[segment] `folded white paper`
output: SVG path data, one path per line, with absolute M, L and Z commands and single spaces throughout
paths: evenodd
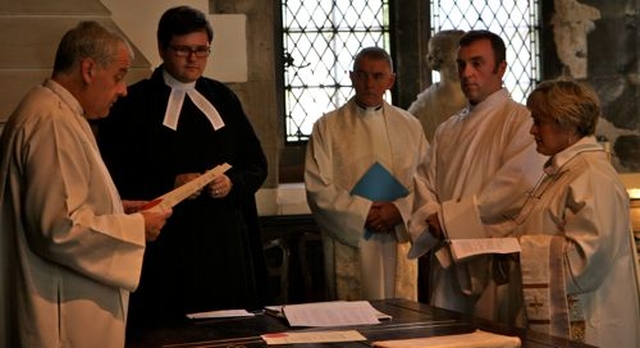
M 199 190 L 212 181 L 218 176 L 230 169 L 232 167 L 227 162 L 217 166 L 185 184 L 176 188 L 173 190 L 151 201 L 139 209 L 143 211 L 157 211 L 159 212 L 173 207 Z
M 479 330 L 468 334 L 463 334 L 410 339 L 392 340 L 373 342 L 373 347 L 382 348 L 476 348 L 517 348 L 521 347 L 521 342 L 519 337 L 515 337 L 496 334 Z
M 303 332 L 284 332 L 261 335 L 261 337 L 268 345 L 285 344 L 318 343 L 341 342 L 364 341 L 367 339 L 357 331 L 353 330 L 348 330 L 346 331 L 325 331 Z
M 198 319 L 221 318 L 246 317 L 256 316 L 254 314 L 247 311 L 243 309 L 234 309 L 230 310 L 221 310 L 202 312 L 195 313 L 191 313 L 186 315 L 189 319 Z

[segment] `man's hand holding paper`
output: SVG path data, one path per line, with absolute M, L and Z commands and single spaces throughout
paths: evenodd
M 150 201 L 136 200 L 122 200 L 123 209 L 126 214 L 132 214 L 140 212 L 144 218 L 145 226 L 145 239 L 148 241 L 155 241 L 159 235 L 162 228 L 165 224 L 167 219 L 171 216 L 172 212 L 171 208 L 163 210 L 148 211 L 144 211 L 144 207 L 150 204 Z
M 175 179 L 175 182 L 174 187 L 176 188 L 180 187 L 197 178 L 202 174 L 200 173 L 181 173 L 183 174 L 178 174 Z M 203 189 L 204 188 L 200 188 L 196 190 L 187 198 L 190 199 L 194 199 L 198 197 L 201 193 Z
M 172 214 L 172 209 L 169 209 L 161 211 L 145 211 L 139 212 L 143 215 L 145 224 L 145 237 L 147 241 L 155 241 L 159 235 L 167 220 Z
M 227 163 L 223 163 L 198 176 L 187 181 L 186 180 L 189 176 L 180 177 L 184 180 L 182 184 L 171 191 L 155 199 L 140 209 L 146 211 L 152 210 L 157 211 L 167 210 L 186 199 L 193 196 L 197 192 L 201 192 L 204 187 L 219 177 L 232 166 Z M 227 182 L 227 186 L 224 186 L 226 196 L 231 188 L 230 181 L 227 176 L 227 180 L 221 178 L 223 184 Z
M 213 181 L 207 185 L 206 188 L 212 198 L 223 198 L 227 196 L 230 192 L 233 186 L 232 182 L 228 176 L 224 174 L 220 174 L 219 176 L 215 177 Z

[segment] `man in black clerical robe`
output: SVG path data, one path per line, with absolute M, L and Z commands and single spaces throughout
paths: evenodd
M 140 285 L 131 298 L 128 329 L 133 335 L 141 327 L 165 325 L 183 320 L 188 313 L 221 309 L 241 308 L 250 309 L 261 307 L 266 275 L 254 195 L 267 177 L 267 162 L 260 143 L 236 95 L 222 83 L 201 76 L 209 54 L 212 32 L 206 18 L 200 11 L 184 6 L 168 10 L 161 18 L 158 31 L 159 50 L 164 62 L 150 77 L 131 86 L 126 97 L 114 104 L 110 115 L 98 127 L 98 141 L 101 152 L 122 198 L 134 200 L 151 200 L 186 182 L 183 175 L 189 175 L 190 179 L 226 161 L 232 168 L 223 175 L 224 181 L 216 181 L 174 207 L 174 213 L 155 242 L 147 244 Z

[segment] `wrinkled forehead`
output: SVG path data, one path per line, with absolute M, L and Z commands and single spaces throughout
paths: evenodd
M 354 71 L 369 72 L 369 73 L 382 72 L 390 72 L 392 69 L 389 62 L 386 59 L 366 56 L 362 56 L 356 63 L 354 67 Z

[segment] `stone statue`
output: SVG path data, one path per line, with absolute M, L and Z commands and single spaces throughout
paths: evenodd
M 458 40 L 465 32 L 460 30 L 444 30 L 435 34 L 429 41 L 429 51 L 426 58 L 431 69 L 439 71 L 441 79 L 417 95 L 417 99 L 410 105 L 408 111 L 419 119 L 424 129 L 427 139 L 431 141 L 438 125 L 450 116 L 455 114 L 466 105 L 467 101 L 460 86 L 456 62 Z
M 555 12 L 552 19 L 554 38 L 559 58 L 566 67 L 570 69 L 571 76 L 576 79 L 583 79 L 587 78 L 587 60 L 588 56 L 587 51 L 587 34 L 595 28 L 594 21 L 600 19 L 600 12 L 597 8 L 585 5 L 580 3 L 575 0 L 556 0 L 554 3 Z

